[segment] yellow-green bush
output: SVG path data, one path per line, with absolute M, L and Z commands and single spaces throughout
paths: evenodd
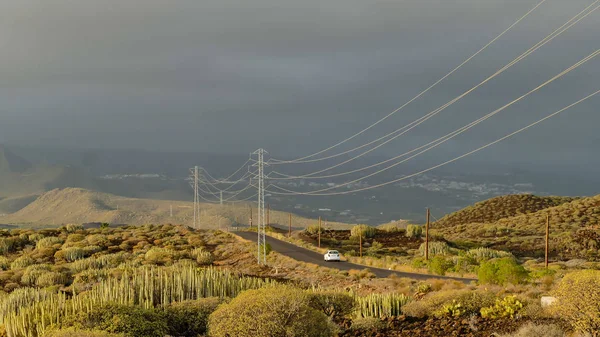
M 79 247 L 71 247 L 63 249 L 60 251 L 56 253 L 62 252 L 60 253 L 63 253 L 58 255 L 65 259 L 65 260 L 69 262 L 73 262 L 77 260 L 85 258 L 86 253 L 84 249 Z
M 35 261 L 30 257 L 26 255 L 16 258 L 11 264 L 11 270 L 19 269 L 28 267 L 29 266 L 35 264 Z
M 333 336 L 335 330 L 325 314 L 310 307 L 307 294 L 302 290 L 288 286 L 279 286 L 274 289 L 262 289 L 245 291 L 228 303 L 220 306 L 209 318 L 209 336 L 214 337 L 227 337 L 231 336 L 242 337 L 302 336 L 323 337 Z
M 377 331 L 385 328 L 385 323 L 381 319 L 373 317 L 359 317 L 352 320 L 351 329 L 359 331 Z
M 551 307 L 552 311 L 559 315 L 570 323 L 574 329 L 586 333 L 592 333 L 600 331 L 600 271 L 596 270 L 585 270 L 566 274 L 554 290 L 552 294 L 558 298 L 558 303 Z
M 38 249 L 55 247 L 53 246 L 57 245 L 61 245 L 63 244 L 63 240 L 61 238 L 57 237 L 46 237 L 42 239 L 40 239 L 36 244 L 36 248 Z
M 159 265 L 167 265 L 172 263 L 177 253 L 174 250 L 165 248 L 153 247 L 145 254 L 145 260 L 147 263 Z
M 37 277 L 35 285 L 39 287 L 49 287 L 55 285 L 63 285 L 67 283 L 69 279 L 68 279 L 67 275 L 54 271 L 49 271 L 44 273 L 43 273 Z
M 319 229 L 320 230 L 322 234 L 324 231 L 323 227 L 318 225 L 311 225 L 307 226 L 305 230 L 308 234 L 315 235 L 319 233 Z
M 57 330 L 50 331 L 42 336 L 45 337 L 126 337 L 122 334 L 115 334 L 102 331 L 77 330 L 74 329 L 63 329 Z
M 478 262 L 486 260 L 494 259 L 499 258 L 514 258 L 514 256 L 509 252 L 502 251 L 486 248 L 481 247 L 481 248 L 472 249 L 466 252 L 466 256 L 473 259 Z
M 204 266 L 211 265 L 213 262 L 213 258 L 212 254 L 208 251 L 207 251 L 202 248 L 195 248 L 191 253 L 191 255 L 196 261 L 199 265 Z
M 10 268 L 10 261 L 7 257 L 3 256 L 0 256 L 0 270 L 6 270 Z
M 518 312 L 524 307 L 524 304 L 515 297 L 517 296 L 508 296 L 501 300 L 496 298 L 496 302 L 493 306 L 482 308 L 481 311 L 481 316 L 484 318 L 489 318 L 493 319 L 509 317 L 513 319 Z
M 352 227 L 351 230 L 351 237 L 357 238 L 361 236 L 362 234 L 363 239 L 366 238 L 371 238 L 375 236 L 377 231 L 374 227 L 362 224 L 361 225 L 357 225 Z
M 51 266 L 47 264 L 35 264 L 27 267 L 25 270 L 21 279 L 21 283 L 25 285 L 31 286 L 35 285 L 39 276 L 51 270 Z
M 429 256 L 441 255 L 445 255 L 449 253 L 450 249 L 450 248 L 446 242 L 440 241 L 436 241 L 434 242 L 429 242 L 428 246 Z M 421 256 L 425 256 L 425 243 L 422 243 L 419 248 L 419 252 Z
M 423 230 L 422 226 L 416 225 L 408 225 L 406 229 L 406 234 L 405 232 L 406 237 L 413 238 L 420 238 L 422 235 Z
M 499 259 L 494 259 L 482 262 L 477 272 L 479 282 L 483 284 L 496 284 L 500 285 L 513 284 L 521 284 L 526 282 L 528 278 L 528 272 L 524 267 L 520 265 L 512 258 L 503 258 Z

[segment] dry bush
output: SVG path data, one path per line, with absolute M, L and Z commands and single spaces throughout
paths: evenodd
M 553 292 L 553 295 L 558 298 L 558 303 L 551 306 L 552 311 L 570 323 L 574 329 L 586 333 L 592 333 L 600 331 L 600 271 L 594 270 L 585 270 L 571 273 L 564 276 Z
M 519 328 L 516 332 L 509 334 L 503 335 L 499 335 L 499 337 L 533 337 L 537 336 L 544 337 L 562 337 L 566 336 L 565 332 L 557 325 L 553 324 L 546 324 L 536 325 L 535 323 L 529 322 Z

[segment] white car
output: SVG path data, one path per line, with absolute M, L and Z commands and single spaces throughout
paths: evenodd
M 324 256 L 324 261 L 340 261 L 340 255 L 338 251 L 334 250 L 328 250 L 326 254 Z

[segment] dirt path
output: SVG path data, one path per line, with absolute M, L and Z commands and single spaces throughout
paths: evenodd
M 378 277 L 387 277 L 394 274 L 400 277 L 404 277 L 418 280 L 437 279 L 447 279 L 456 280 L 468 284 L 475 280 L 472 279 L 434 275 L 394 271 L 383 269 L 364 266 L 346 262 L 325 262 L 322 254 L 303 248 L 299 247 L 289 243 L 267 236 L 267 241 L 271 246 L 272 250 L 289 257 L 302 262 L 312 263 L 318 265 L 341 270 L 361 270 L 367 268 Z M 240 232 L 233 232 L 244 239 L 256 242 L 257 234 L 253 232 Z

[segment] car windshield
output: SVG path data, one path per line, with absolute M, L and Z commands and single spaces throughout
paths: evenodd
M 329 254 L 335 254 L 333 255 L 338 254 L 339 254 L 338 251 L 329 251 Z

